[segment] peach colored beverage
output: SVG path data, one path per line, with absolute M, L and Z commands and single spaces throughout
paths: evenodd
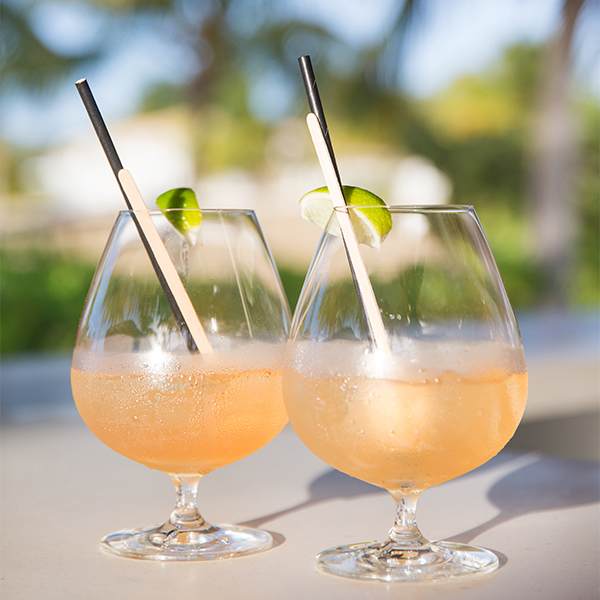
M 172 474 L 204 474 L 249 455 L 265 445 L 278 434 L 287 421 L 281 390 L 281 370 L 267 368 L 243 369 L 232 366 L 221 370 L 188 371 L 174 374 L 138 372 L 118 374 L 107 372 L 88 372 L 74 368 L 71 375 L 73 393 L 78 410 L 90 430 L 105 444 L 121 454 L 145 465 Z
M 286 371 L 285 384 L 286 407 L 297 434 L 315 454 L 332 466 L 348 474 L 386 489 L 422 490 L 454 478 L 479 466 L 499 452 L 513 435 L 524 411 L 527 389 L 527 373 L 509 374 L 497 368 L 491 367 L 466 376 L 450 372 L 409 382 L 386 379 L 373 379 L 363 376 L 345 376 L 329 378 L 308 377 L 291 370 Z

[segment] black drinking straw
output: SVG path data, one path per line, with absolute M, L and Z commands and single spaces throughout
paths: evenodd
M 86 79 L 81 79 L 75 83 L 87 112 L 114 174 L 118 182 L 118 173 L 123 167 L 105 123 Z M 124 193 L 126 204 L 130 205 L 129 200 Z
M 328 129 L 323 108 L 317 86 L 316 80 L 312 66 L 311 60 L 309 55 L 304 55 L 298 59 L 310 110 L 317 118 L 321 127 L 326 143 L 336 174 L 338 181 L 341 186 L 341 181 Z
M 93 126 L 114 174 L 127 206 L 132 212 L 132 217 L 164 293 L 167 299 L 180 331 L 187 343 L 190 352 L 198 352 L 198 348 L 175 297 L 156 258 L 155 253 L 134 210 L 130 200 L 119 178 L 119 173 L 124 169 L 105 123 L 86 79 L 81 79 L 75 83 Z

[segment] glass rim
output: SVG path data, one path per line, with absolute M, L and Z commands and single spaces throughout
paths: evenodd
M 336 206 L 332 208 L 336 212 L 349 212 L 350 210 L 371 209 L 385 209 L 389 211 L 400 213 L 473 213 L 475 208 L 471 205 L 447 204 L 440 204 L 438 205 L 358 205 Z
M 167 209 L 155 208 L 148 208 L 145 210 L 123 209 L 118 212 L 118 215 L 125 215 L 144 214 L 157 215 L 174 212 L 188 211 L 195 212 L 201 212 L 202 214 L 219 215 L 239 215 L 256 216 L 254 209 L 236 208 L 202 208 L 171 208 Z

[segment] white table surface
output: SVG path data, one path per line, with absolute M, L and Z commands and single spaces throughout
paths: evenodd
M 425 492 L 419 502 L 418 519 L 423 533 L 430 538 L 472 542 L 496 551 L 502 566 L 494 574 L 440 584 L 391 584 L 348 580 L 318 572 L 312 561 L 316 552 L 335 545 L 384 538 L 394 519 L 394 506 L 388 494 L 333 470 L 306 450 L 289 425 L 272 443 L 250 457 L 212 473 L 201 482 L 199 506 L 204 517 L 215 523 L 244 524 L 264 528 L 274 535 L 277 546 L 262 554 L 217 562 L 167 563 L 126 559 L 103 553 L 97 544 L 103 535 L 120 529 L 157 524 L 167 519 L 174 501 L 174 489 L 168 477 L 123 458 L 100 443 L 79 420 L 4 425 L 2 429 L 1 534 L 1 600 L 188 599 L 388 599 L 544 599 L 593 600 L 599 598 L 599 463 L 504 452 L 475 472 Z

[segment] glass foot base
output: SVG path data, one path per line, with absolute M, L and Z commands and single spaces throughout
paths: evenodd
M 166 525 L 161 527 L 139 530 L 118 532 L 107 536 L 100 541 L 101 548 L 110 553 L 129 558 L 166 561 L 189 561 L 218 560 L 253 554 L 269 549 L 273 543 L 272 537 L 263 531 L 231 526 L 218 527 L 214 526 L 199 530 L 181 530 Z
M 414 582 L 444 580 L 460 577 L 489 573 L 498 568 L 499 562 L 495 554 L 487 550 L 473 546 L 444 542 L 440 542 L 413 550 L 402 550 L 387 543 L 374 543 L 356 544 L 329 549 L 316 556 L 316 564 L 322 571 L 339 576 L 361 579 L 372 579 L 390 582 L 397 581 Z

